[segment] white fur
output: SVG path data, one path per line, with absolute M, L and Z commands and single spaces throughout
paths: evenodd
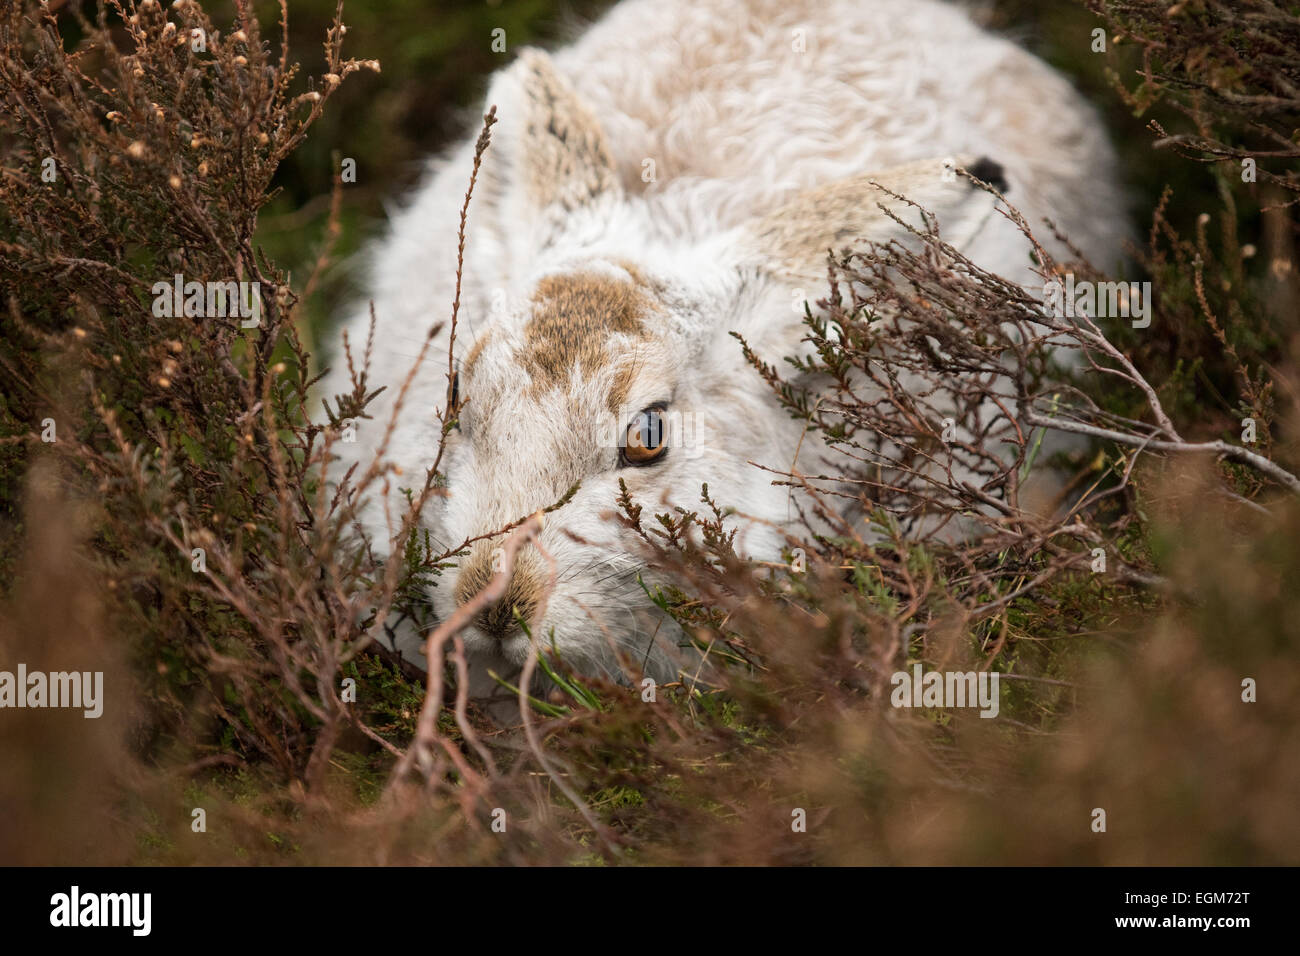
M 788 492 L 749 460 L 783 470 L 791 467 L 802 427 L 780 411 L 727 332 L 737 329 L 772 364 L 796 349 L 802 331 L 791 301 L 797 287 L 812 301 L 825 294 L 824 252 L 843 228 L 857 235 L 889 234 L 870 189 L 807 250 L 798 244 L 807 189 L 890 177 L 893 167 L 925 160 L 894 179 L 940 214 L 940 227 L 983 265 L 1024 283 L 1032 279 L 1025 241 L 969 183 L 939 184 L 940 159 L 988 157 L 1004 167 L 1010 198 L 1036 224 L 1049 215 L 1085 253 L 1108 266 L 1118 257 L 1123 213 L 1113 155 L 1093 112 L 1062 77 L 1018 47 L 973 25 L 963 9 L 931 0 L 626 0 L 549 61 L 598 123 L 615 165 L 612 188 L 562 215 L 537 205 L 512 178 L 530 161 L 522 63 L 501 71 L 488 94 L 501 119 L 484 162 L 484 186 L 470 208 L 458 357 L 490 330 L 463 420 L 444 461 L 450 494 L 429 504 L 425 520 L 436 541 L 448 546 L 552 504 L 575 479 L 583 483 L 573 502 L 550 516 L 542 541 L 558 562 L 559 584 L 534 632 L 584 668 L 615 673 L 614 641 L 661 679 L 672 675 L 674 633 L 647 610 L 627 535 L 608 519 L 621 477 L 650 516 L 674 503 L 695 510 L 702 481 L 716 499 L 760 520 L 744 524 L 743 548 L 762 560 L 781 560 L 778 528 L 794 516 Z M 532 396 L 520 359 L 531 292 L 540 278 L 581 270 L 622 277 L 625 261 L 662 286 L 652 337 L 615 346 L 636 351 L 639 368 L 627 403 L 635 409 L 670 395 L 674 412 L 695 414 L 709 430 L 704 454 L 670 452 L 661 465 L 622 469 L 603 435 L 608 378 L 589 368 L 567 388 Z M 438 160 L 373 254 L 369 287 L 379 325 L 371 382 L 391 386 L 347 453 L 369 460 L 392 401 L 430 324 L 449 318 L 456 261 L 456 224 L 471 165 L 472 139 Z M 446 330 L 416 379 L 389 452 L 405 476 L 390 481 L 391 514 L 403 511 L 398 485 L 418 485 L 439 442 L 435 409 L 445 405 Z M 523 638 L 500 643 L 472 627 L 466 634 L 478 692 L 488 667 L 509 672 L 525 657 Z M 390 529 L 377 499 L 364 517 L 378 548 L 389 544 Z M 444 617 L 453 607 L 453 572 L 430 595 Z M 369 308 L 358 308 L 347 325 L 354 347 L 365 339 Z M 336 361 L 328 393 L 346 391 L 343 362 Z M 417 635 L 399 639 L 400 650 L 419 663 Z M 643 182 L 644 160 L 654 160 L 655 183 Z

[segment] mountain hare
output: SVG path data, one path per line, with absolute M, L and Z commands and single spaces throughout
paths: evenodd
M 1034 281 L 1027 242 L 995 209 L 995 197 L 952 172 L 953 162 L 1002 188 L 1035 226 L 1049 215 L 1089 257 L 1110 263 L 1118 254 L 1122 205 L 1112 151 L 1093 112 L 1066 80 L 1033 56 L 974 25 L 961 8 L 929 0 L 624 0 L 572 45 L 552 54 L 525 48 L 493 78 L 486 99 L 499 114 L 469 209 L 460 320 L 455 347 L 462 410 L 442 461 L 448 494 L 429 500 L 423 519 L 434 541 L 447 548 L 550 506 L 580 482 L 573 499 L 548 517 L 540 541 L 559 567 L 554 589 L 543 601 L 551 567 L 531 545 L 521 551 L 505 598 L 463 632 L 476 697 L 493 688 L 487 673 L 517 674 L 530 646 L 514 615 L 528 619 L 536 639 L 585 672 L 622 676 L 615 648 L 657 680 L 672 679 L 684 651 L 639 584 L 636 541 L 611 518 L 621 479 L 649 516 L 678 505 L 695 510 L 705 481 L 713 498 L 742 512 L 739 548 L 758 560 L 780 561 L 791 496 L 754 463 L 789 471 L 804 429 L 777 405 L 730 333 L 737 330 L 768 363 L 801 352 L 802 304 L 826 295 L 826 250 L 903 232 L 879 210 L 878 182 L 935 212 L 944 236 L 986 268 L 1026 284 Z M 455 286 L 458 218 L 474 157 L 472 139 L 439 160 L 373 253 L 369 289 L 377 324 L 370 383 L 389 386 L 341 453 L 367 463 L 382 440 L 393 400 L 431 324 L 448 318 Z M 406 479 L 390 478 L 387 502 L 376 492 L 363 518 L 377 548 L 387 547 L 406 504 L 397 486 L 420 484 L 440 441 L 437 413 L 448 397 L 446 324 L 413 381 L 387 451 Z M 490 581 L 500 537 L 473 544 L 428 595 L 441 619 Z M 422 636 L 412 628 L 397 635 L 396 649 L 423 667 Z M 368 304 L 346 326 L 354 347 L 367 339 Z M 330 395 L 349 390 L 341 357 L 326 388 Z

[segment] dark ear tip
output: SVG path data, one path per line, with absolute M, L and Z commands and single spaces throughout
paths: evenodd
M 1004 194 L 1009 190 L 1003 167 L 995 161 L 987 157 L 982 157 L 966 169 L 971 175 L 989 184 Z

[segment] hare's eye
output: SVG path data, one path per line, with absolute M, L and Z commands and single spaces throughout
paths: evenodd
M 661 413 L 662 408 L 652 407 L 641 411 L 629 425 L 620 452 L 621 462 L 626 465 L 643 466 L 662 459 L 667 450 L 665 428 L 665 423 Z

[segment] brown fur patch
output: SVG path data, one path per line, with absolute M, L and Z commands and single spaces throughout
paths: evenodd
M 530 623 L 542 604 L 544 579 L 532 554 L 524 552 L 517 555 L 513 573 L 503 596 L 498 602 L 483 609 L 477 616 L 474 623 L 494 637 L 504 638 L 517 628 L 514 611 Z M 494 576 L 493 561 L 494 544 L 484 541 L 476 544 L 462 566 L 454 591 L 458 606 L 466 603 L 486 587 Z
M 612 414 L 618 414 L 622 407 L 627 401 L 635 375 L 635 366 L 629 362 L 617 371 L 608 399 L 607 406 Z
M 462 366 L 464 373 L 467 379 L 472 373 L 473 367 L 486 345 L 491 335 L 490 331 L 483 334 L 474 344 L 471 349 Z
M 533 314 L 525 330 L 527 344 L 523 362 L 537 388 L 562 386 L 577 364 L 591 372 L 608 364 L 605 347 L 610 334 L 640 335 L 643 330 L 643 319 L 650 307 L 650 299 L 634 284 L 589 273 L 578 273 L 565 276 L 549 277 L 540 282 L 534 296 Z
M 639 268 L 633 263 L 627 260 L 617 260 L 616 264 L 629 274 L 637 285 L 648 288 L 650 284 Z

